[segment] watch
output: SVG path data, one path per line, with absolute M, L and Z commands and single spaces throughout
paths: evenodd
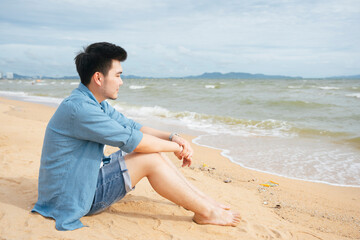
M 176 136 L 180 137 L 181 136 L 177 133 L 174 132 L 170 134 L 169 139 L 171 142 L 173 138 L 175 136 Z

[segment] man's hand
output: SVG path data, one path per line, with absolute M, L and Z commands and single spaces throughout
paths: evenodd
M 175 153 L 175 155 L 180 159 L 178 160 L 183 160 L 183 162 L 182 167 L 186 166 L 190 166 L 192 162 L 193 150 L 189 142 L 182 138 L 182 137 L 175 135 L 174 137 L 173 135 L 172 141 L 177 143 L 182 147 L 182 151 L 178 153 Z

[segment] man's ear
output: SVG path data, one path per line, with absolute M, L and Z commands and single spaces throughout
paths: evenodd
M 92 79 L 96 85 L 101 86 L 102 86 L 102 85 L 104 78 L 103 74 L 99 72 L 95 72 L 92 77 Z

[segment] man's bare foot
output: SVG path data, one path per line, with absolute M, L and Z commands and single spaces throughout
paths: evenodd
M 214 208 L 209 215 L 210 216 L 199 215 L 201 214 L 195 214 L 192 220 L 198 224 L 208 224 L 226 226 L 237 226 L 240 222 L 241 219 L 240 214 L 230 211 L 224 210 L 223 208 L 217 207 L 219 208 Z
M 215 205 L 225 210 L 230 210 L 230 206 L 222 204 L 223 203 L 219 203 L 215 201 Z
M 230 210 L 230 206 L 217 202 L 217 201 L 210 197 L 205 195 L 203 195 L 203 199 L 204 198 L 216 207 L 219 207 L 225 210 Z
M 220 203 L 212 199 L 211 198 L 211 202 L 217 207 L 221 208 L 225 210 L 230 210 L 230 206 Z

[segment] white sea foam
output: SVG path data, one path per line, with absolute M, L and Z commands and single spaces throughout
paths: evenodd
M 170 111 L 164 108 L 157 106 L 153 106 L 155 107 L 142 107 L 136 108 L 138 107 L 131 108 L 130 107 L 129 112 L 131 115 L 146 116 L 152 115 L 155 116 L 162 117 L 167 118 L 165 117 L 170 117 Z
M 21 91 L 17 92 L 4 91 L 0 91 L 0 95 L 5 96 L 5 97 L 8 96 L 10 97 L 15 96 L 20 96 L 20 97 L 24 96 L 28 96 L 28 94 L 24 92 Z
M 261 138 L 247 137 L 243 138 L 224 134 L 202 135 L 193 141 L 197 144 L 210 147 L 215 146 L 222 151 L 222 155 L 228 158 L 233 162 L 250 169 L 273 174 L 290 178 L 298 179 L 315 182 L 320 182 L 335 185 L 360 187 L 360 182 L 358 178 L 360 171 L 359 155 L 348 146 L 335 144 L 330 142 L 313 140 L 314 139 L 287 139 L 275 137 Z
M 360 98 L 360 93 L 351 93 L 353 94 L 348 94 L 345 96 L 350 97 Z
M 64 98 L 59 98 L 40 96 L 34 96 L 27 94 L 29 93 L 21 92 L 16 92 L 0 91 L 0 96 L 9 97 L 9 98 L 18 100 L 31 102 L 40 103 L 53 106 L 58 106 L 61 102 L 63 99 Z
M 70 82 L 70 85 L 79 85 L 79 82 Z
M 172 121 L 178 122 L 179 125 L 188 127 L 189 129 L 206 132 L 210 134 L 228 134 L 236 136 L 278 136 L 287 138 L 297 136 L 297 134 L 291 131 L 292 125 L 285 121 L 270 119 L 259 121 L 243 120 L 239 119 L 225 118 L 192 112 L 187 111 L 181 112 L 173 112 L 165 108 L 159 106 L 149 107 L 133 107 L 122 105 L 115 105 L 115 108 L 120 111 L 124 112 L 128 115 L 143 119 L 143 118 L 154 117 L 159 118 L 159 120 Z
M 147 87 L 146 86 L 140 85 L 131 85 L 130 84 L 129 89 L 135 90 L 139 89 L 143 89 Z
M 48 85 L 48 83 L 42 82 L 37 82 L 39 83 L 34 83 L 39 86 L 44 86 Z
M 335 87 L 326 86 L 324 87 L 318 87 L 319 89 L 326 90 L 337 90 L 341 88 Z
M 214 85 L 205 85 L 205 88 L 210 89 L 214 89 L 217 87 Z

